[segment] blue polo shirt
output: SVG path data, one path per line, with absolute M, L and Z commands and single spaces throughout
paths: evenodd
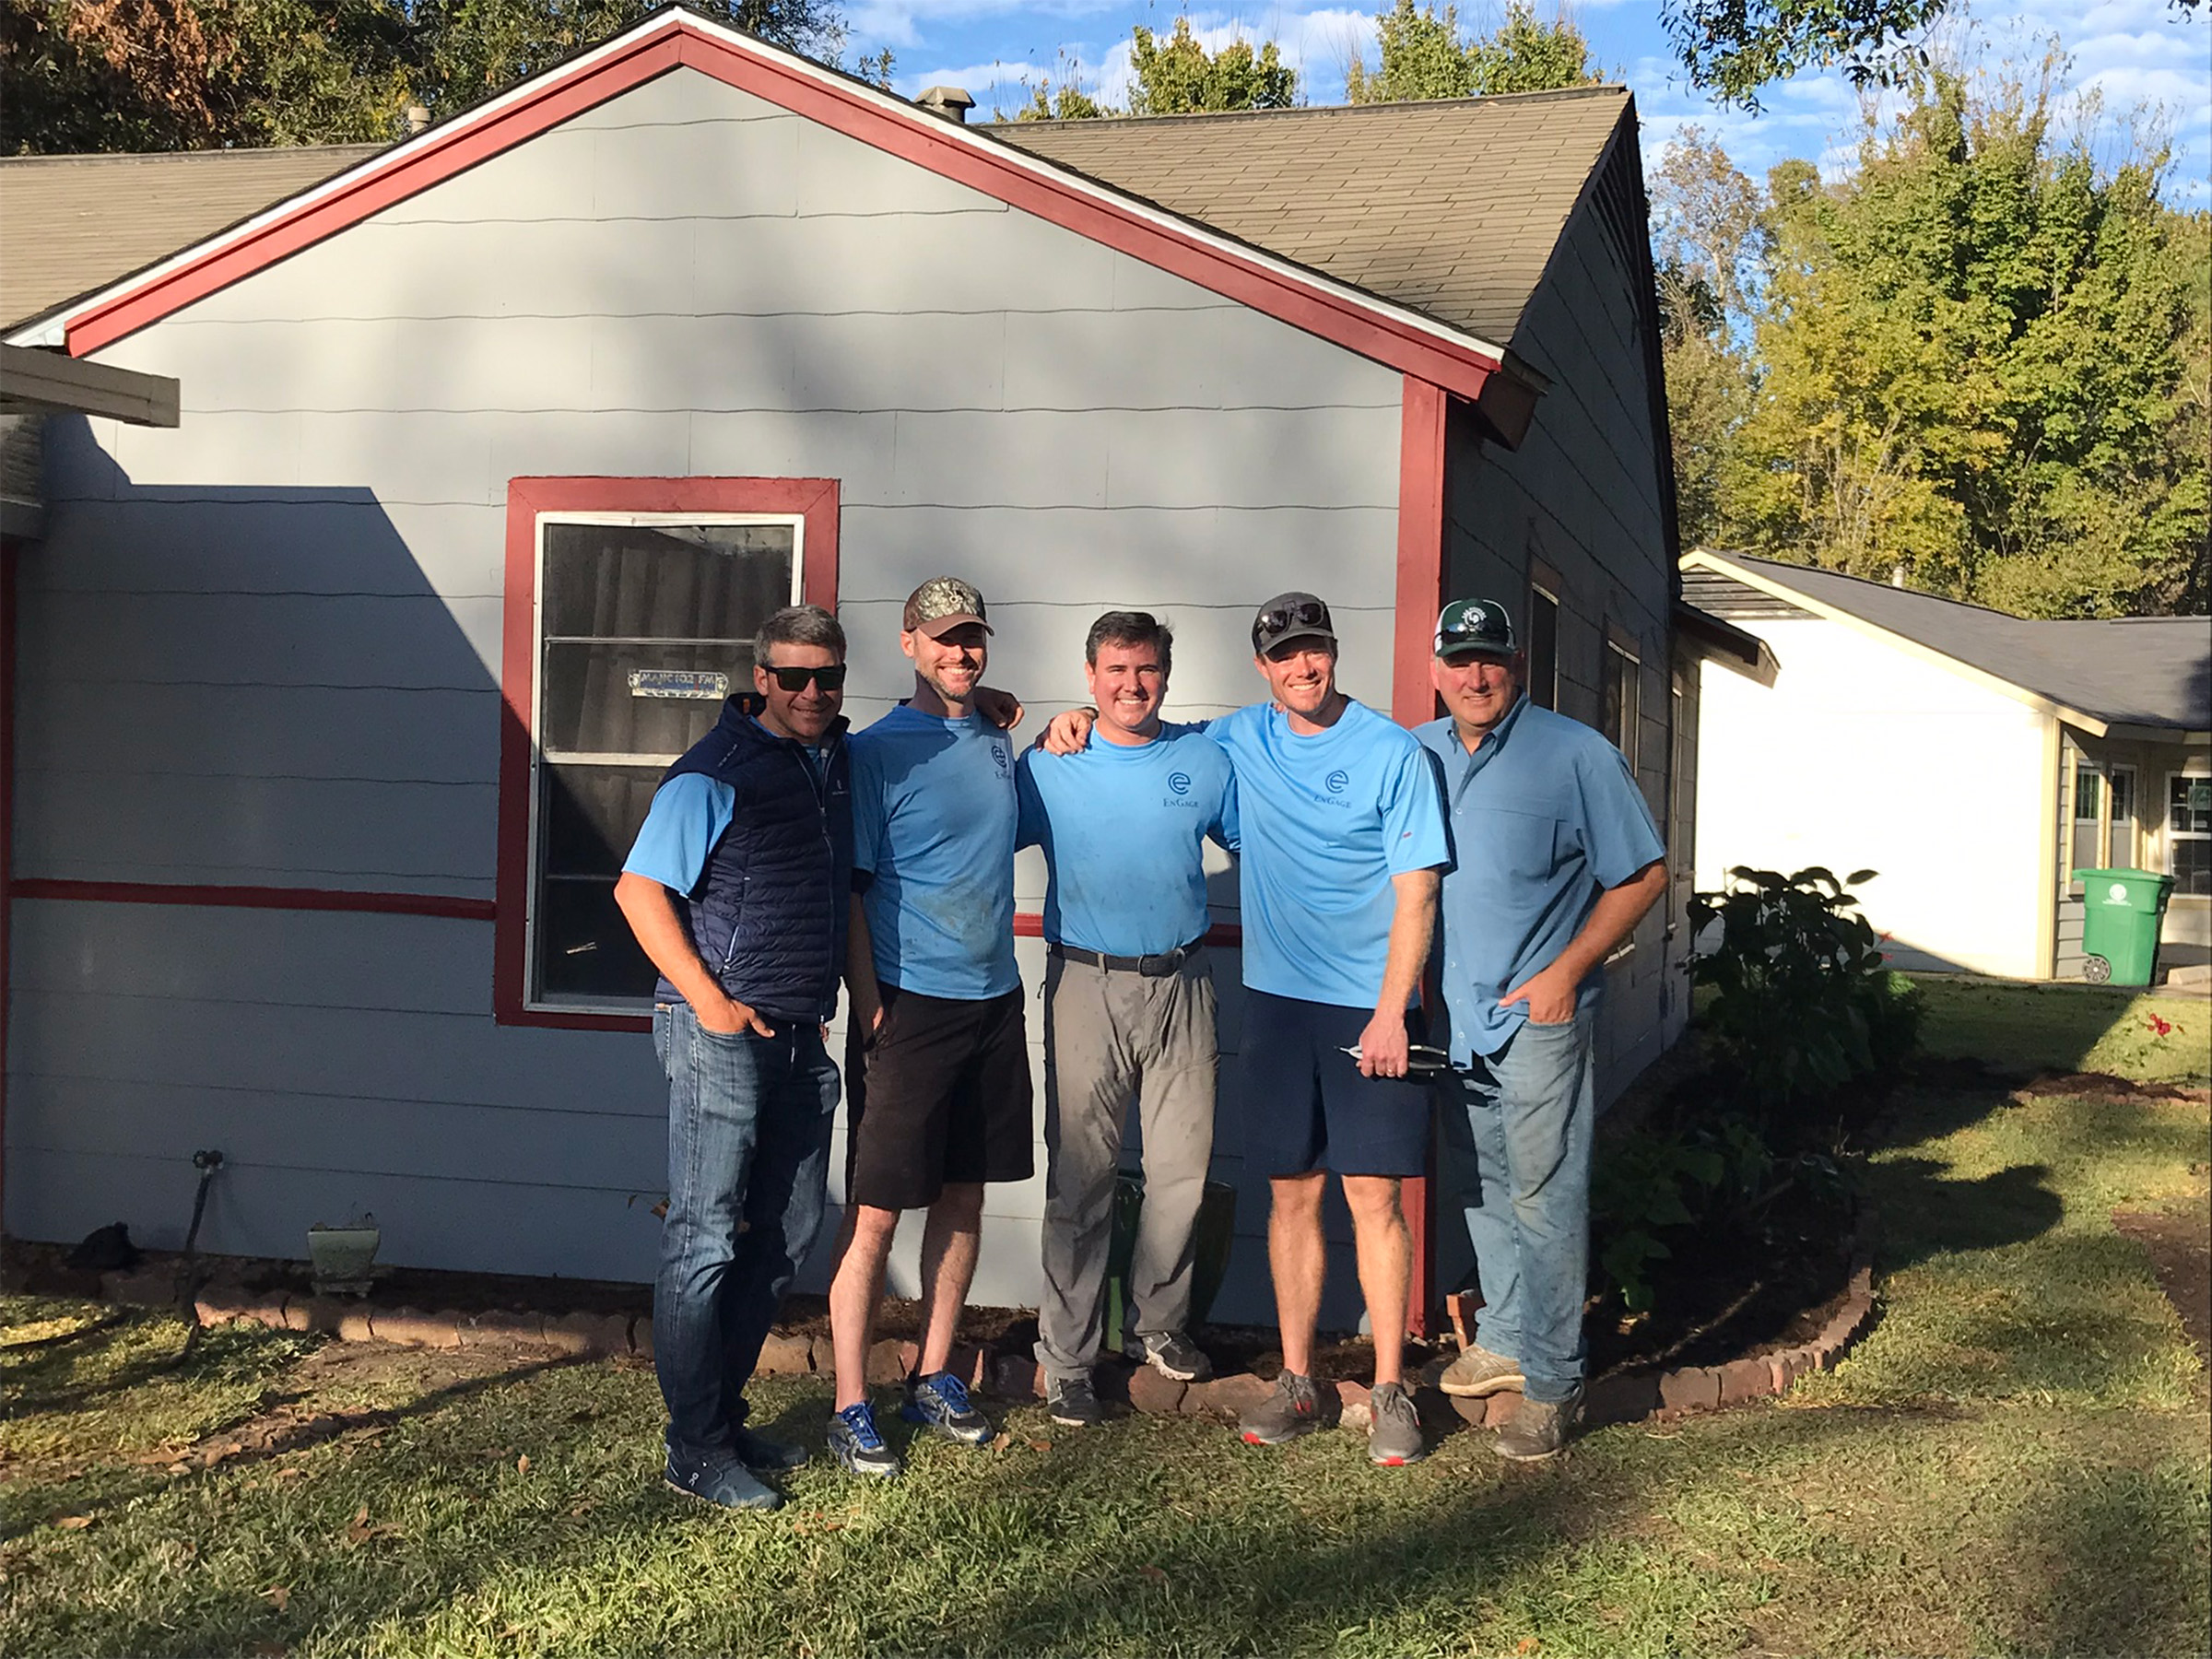
M 1447 865 L 1449 849 L 1433 763 L 1407 731 L 1358 701 L 1349 701 L 1335 724 L 1313 735 L 1292 733 L 1286 713 L 1270 704 L 1250 706 L 1212 723 L 1206 730 L 1234 762 L 1238 792 L 1244 984 L 1271 994 L 1371 1011 L 1381 991 L 1395 901 L 1393 876 Z
M 1165 724 L 1152 742 L 1135 746 L 1115 745 L 1094 733 L 1087 748 L 1065 757 L 1031 748 L 1018 762 L 1018 843 L 1042 847 L 1049 870 L 1042 929 L 1047 940 L 1123 958 L 1163 954 L 1203 936 L 1208 926 L 1203 842 L 1210 836 L 1227 851 L 1239 847 L 1238 809 L 1233 771 L 1228 755 L 1197 726 Z
M 905 990 L 952 1000 L 982 1002 L 1018 987 L 1012 933 L 1017 812 L 1011 738 L 976 715 L 945 720 L 901 705 L 848 740 L 853 804 L 855 871 L 868 876 L 863 897 L 877 979 Z
M 1617 887 L 1665 853 L 1652 814 L 1620 752 L 1592 727 L 1529 702 L 1525 695 L 1470 755 L 1447 717 L 1418 727 L 1414 735 L 1441 761 L 1455 862 L 1442 881 L 1443 988 L 1454 1065 L 1500 1052 L 1528 1018 L 1524 1002 L 1500 1008 L 1499 998 L 1555 960 L 1582 929 L 1602 888 Z M 1578 1007 L 1592 1007 L 1603 991 L 1602 963 L 1579 987 Z

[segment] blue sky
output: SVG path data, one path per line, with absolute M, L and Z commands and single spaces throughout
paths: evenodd
M 1179 8 L 1168 0 L 850 0 L 853 51 L 894 50 L 896 88 L 908 95 L 935 83 L 963 86 L 979 100 L 979 118 L 1026 101 L 1023 79 L 1053 78 L 1064 53 L 1079 65 L 1078 81 L 1117 102 L 1126 83 L 1131 26 L 1168 29 Z M 1962 11 L 1940 27 L 1953 40 L 1971 30 L 2005 51 L 2034 62 L 2053 36 L 2074 60 L 2065 84 L 2069 100 L 2100 99 L 2108 119 L 2141 104 L 2161 107 L 2177 155 L 2168 199 L 2212 206 L 2212 6 L 2185 18 L 2160 0 L 2018 0 L 2004 8 L 1984 0 L 1979 15 Z M 1847 159 L 1858 98 L 1840 73 L 1806 75 L 1771 88 L 1759 116 L 1717 109 L 1685 85 L 1663 34 L 1657 0 L 1577 0 L 1569 7 L 1609 76 L 1618 71 L 1637 94 L 1648 159 L 1684 124 L 1700 124 L 1754 177 L 1785 156 L 1813 159 L 1833 171 Z M 1303 100 L 1323 104 L 1341 100 L 1346 66 L 1356 53 L 1375 62 L 1373 5 L 1344 0 L 1284 0 L 1236 9 L 1201 1 L 1189 8 L 1195 29 L 1210 46 L 1235 37 L 1277 41 L 1300 72 Z M 1502 14 L 1502 0 L 1476 0 L 1461 8 L 1462 22 L 1488 26 Z M 1539 15 L 1551 15 L 1556 0 L 1536 0 Z

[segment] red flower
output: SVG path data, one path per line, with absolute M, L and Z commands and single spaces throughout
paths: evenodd
M 2169 1021 L 2152 1012 L 2147 1018 L 2149 1025 L 2158 1036 L 2162 1038 L 2169 1035 L 2173 1028 Z

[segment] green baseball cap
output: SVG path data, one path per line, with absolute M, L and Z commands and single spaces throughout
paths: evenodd
M 1511 657 L 1520 649 L 1509 611 L 1498 601 L 1483 599 L 1461 599 L 1446 605 L 1437 620 L 1433 654 L 1446 659 L 1465 653 Z

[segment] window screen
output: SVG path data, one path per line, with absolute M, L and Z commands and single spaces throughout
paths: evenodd
M 1637 765 L 1636 743 L 1640 721 L 1640 665 L 1636 659 L 1608 641 L 1604 649 L 1601 668 L 1601 730 L 1623 754 L 1633 771 Z
M 2175 877 L 2177 893 L 2212 896 L 2212 777 L 2198 775 L 2169 775 L 2166 826 L 2167 872 Z
M 1559 606 L 1557 597 L 1541 588 L 1532 587 L 1527 619 L 1527 695 L 1536 705 L 1548 709 L 1557 708 L 1557 647 Z
M 650 996 L 655 975 L 614 902 L 613 887 L 665 767 L 715 724 L 728 693 L 751 689 L 751 639 L 767 615 L 796 600 L 801 563 L 797 519 L 680 522 L 541 519 L 528 1002 L 537 1007 L 630 1009 Z

